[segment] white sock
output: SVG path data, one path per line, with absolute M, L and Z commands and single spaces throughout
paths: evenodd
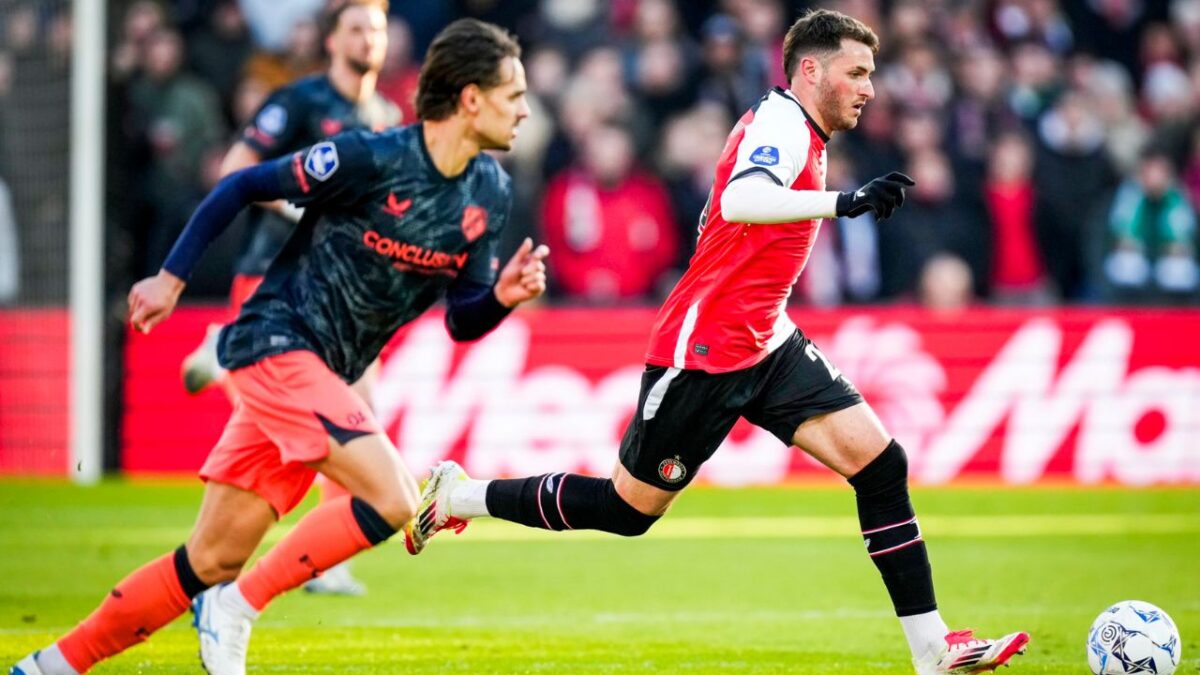
M 906 638 L 914 658 L 919 659 L 937 655 L 945 641 L 945 637 L 950 631 L 937 610 L 925 613 L 909 616 L 899 617 Z
M 260 613 L 245 598 L 236 582 L 222 587 L 218 591 L 216 600 L 227 610 L 237 613 L 252 621 L 256 620 Z
M 34 659 L 38 666 L 45 675 L 78 675 L 78 673 L 67 661 L 61 652 L 56 643 L 40 651 Z
M 469 479 L 454 486 L 449 495 L 449 510 L 451 515 L 458 518 L 469 519 L 490 516 L 486 503 L 486 493 L 490 480 L 479 480 Z

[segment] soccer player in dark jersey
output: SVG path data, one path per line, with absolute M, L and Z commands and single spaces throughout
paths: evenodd
M 376 92 L 376 83 L 387 52 L 387 0 L 342 0 L 322 16 L 322 28 L 330 61 L 327 73 L 303 78 L 276 91 L 267 99 L 224 158 L 221 169 L 222 176 L 308 146 L 340 132 L 364 129 L 379 131 L 399 123 L 400 110 Z M 299 218 L 299 210 L 282 200 L 247 208 L 253 234 L 239 261 L 229 298 L 234 317 L 245 301 L 253 295 Z M 225 372 L 217 360 L 217 337 L 221 325 L 212 325 L 200 346 L 184 360 L 182 371 L 185 388 L 195 395 L 214 382 L 225 383 Z M 365 587 L 352 576 L 347 562 L 304 584 L 309 592 L 351 595 L 363 594 Z M 369 406 L 373 406 L 372 392 L 379 364 L 374 362 L 352 386 Z M 349 494 L 340 486 L 320 476 L 317 481 L 322 502 Z M 227 395 L 234 396 L 232 387 L 222 386 Z
M 130 292 L 130 322 L 146 333 L 169 316 L 196 262 L 209 242 L 248 204 L 284 198 L 307 211 L 236 320 L 220 332 L 219 353 L 237 395 L 234 413 L 200 473 L 206 484 L 199 517 L 187 542 L 122 579 L 92 614 L 54 644 L 21 660 L 12 673 L 52 675 L 78 673 L 142 641 L 192 606 L 204 667 L 214 675 L 243 675 L 252 622 L 273 598 L 391 536 L 415 514 L 419 489 L 371 411 L 350 387 L 398 328 L 416 318 L 439 299 L 447 299 L 446 325 L 454 340 L 476 340 L 504 319 L 513 307 L 544 293 L 546 249 L 526 240 L 502 269 L 494 251 L 512 202 L 510 181 L 496 160 L 481 151 L 510 149 L 519 122 L 529 114 L 519 45 L 501 28 L 472 19 L 453 23 L 434 39 L 421 72 L 417 106 L 422 123 L 380 133 L 350 132 L 224 178 L 197 209 L 158 275 L 138 282 Z M 346 487 L 352 495 L 317 506 L 246 572 L 241 569 L 275 521 L 297 505 L 318 472 Z
M 400 110 L 376 92 L 376 84 L 387 53 L 387 0 L 345 0 L 336 4 L 321 19 L 330 66 L 325 74 L 306 77 L 281 88 L 270 95 L 224 157 L 221 167 L 222 176 L 303 148 L 341 132 L 362 129 L 380 131 L 400 122 Z M 229 298 L 233 317 L 254 292 L 300 217 L 300 211 L 282 200 L 249 207 L 247 213 L 252 231 L 247 245 L 238 260 Z M 216 357 L 216 338 L 221 325 L 213 325 L 201 345 L 185 359 L 181 373 L 188 393 L 196 394 L 224 378 Z M 356 383 L 356 390 L 366 398 L 370 395 L 369 382 Z
M 847 479 L 856 492 L 859 519 L 868 554 L 879 569 L 910 646 L 915 668 L 921 674 L 990 670 L 1009 661 L 1029 640 L 1022 631 L 994 640 L 975 639 L 969 631 L 950 632 L 938 613 L 928 556 L 909 497 L 906 454 L 851 384 L 788 318 L 785 304 L 812 248 L 822 218 L 872 213 L 882 221 L 901 206 L 911 179 L 897 172 L 874 180 L 852 193 L 825 191 L 825 145 L 831 133 L 855 128 L 863 106 L 874 97 L 871 79 L 878 39 L 871 29 L 847 15 L 823 10 L 805 14 L 790 29 L 784 42 L 784 69 L 791 86 L 770 91 L 734 126 L 719 162 L 694 257 L 661 310 L 653 328 L 637 411 L 622 440 L 619 460 L 611 480 L 563 473 L 508 480 L 472 480 L 452 461 L 437 465 L 423 493 L 418 517 L 405 528 L 409 551 L 417 554 L 437 531 L 462 528 L 470 518 L 490 516 L 548 530 L 595 529 L 632 537 L 647 532 L 721 443 L 740 416 L 768 430 L 785 443 L 798 446 Z

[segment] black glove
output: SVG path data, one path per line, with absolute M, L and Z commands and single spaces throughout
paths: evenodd
M 836 215 L 854 217 L 861 215 L 869 210 L 873 212 L 878 220 L 886 220 L 904 203 L 905 187 L 916 185 L 913 179 L 900 172 L 891 172 L 885 176 L 872 180 L 855 192 L 843 192 L 839 194 L 836 205 Z

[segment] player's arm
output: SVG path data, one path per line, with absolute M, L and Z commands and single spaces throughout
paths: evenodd
M 240 211 L 250 203 L 281 198 L 286 195 L 274 163 L 253 166 L 236 172 L 222 179 L 196 210 L 174 245 L 158 274 L 134 284 L 129 295 L 129 319 L 134 328 L 145 333 L 170 315 L 196 264 L 209 244 L 224 231 Z
M 886 176 L 875 179 L 854 192 L 793 190 L 776 183 L 767 174 L 755 173 L 731 182 L 722 195 L 721 202 L 722 213 L 727 221 L 757 224 L 774 224 L 821 218 L 848 216 L 855 217 L 872 210 L 878 220 L 884 220 L 903 204 L 905 196 L 904 189 L 915 184 L 910 177 L 898 172 L 891 172 Z
M 220 166 L 220 176 L 224 177 L 241 170 L 262 163 L 262 154 L 258 149 L 243 140 L 235 142 L 225 155 Z M 276 212 L 294 222 L 298 222 L 304 211 L 295 207 L 284 200 L 276 200 L 268 202 L 263 202 L 258 205 Z
M 534 248 L 532 240 L 527 237 L 501 272 L 493 285 L 467 279 L 452 286 L 447 297 L 448 306 L 445 321 L 448 332 L 455 341 L 471 341 L 481 338 L 497 326 L 517 305 L 541 296 L 546 291 L 546 274 L 544 260 L 549 253 L 549 248 L 542 244 Z

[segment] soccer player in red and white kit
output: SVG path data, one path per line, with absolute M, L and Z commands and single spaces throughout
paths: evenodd
M 794 444 L 849 480 L 855 491 L 864 544 L 888 589 L 919 674 L 991 671 L 1025 649 L 1029 635 L 1019 631 L 996 640 L 974 638 L 970 631 L 950 631 L 938 613 L 927 552 L 908 493 L 906 455 L 854 387 L 788 318 L 785 304 L 818 235 L 821 219 L 872 213 L 881 221 L 902 205 L 911 179 L 897 172 L 874 180 L 851 194 L 825 191 L 826 144 L 832 132 L 852 129 L 874 94 L 870 78 L 879 41 L 870 28 L 845 14 L 821 10 L 807 13 L 790 28 L 784 42 L 784 67 L 791 86 L 770 90 L 734 127 L 719 161 L 709 203 L 702 215 L 697 250 L 688 268 L 659 313 L 652 332 L 637 410 L 623 437 L 619 461 L 610 480 L 560 472 L 513 480 L 472 480 L 452 461 L 437 465 L 424 489 L 417 518 L 405 529 L 409 552 L 418 553 L 438 530 L 463 528 L 469 519 L 490 516 L 548 530 L 595 529 L 627 536 L 642 535 L 668 508 L 741 417 L 774 433 L 783 443 Z

